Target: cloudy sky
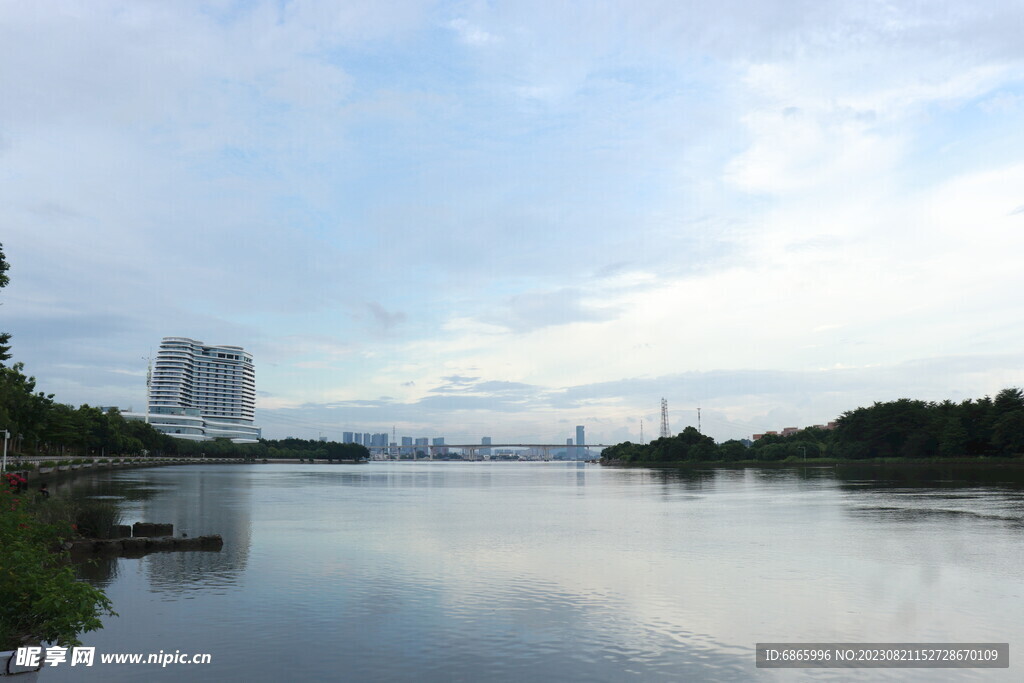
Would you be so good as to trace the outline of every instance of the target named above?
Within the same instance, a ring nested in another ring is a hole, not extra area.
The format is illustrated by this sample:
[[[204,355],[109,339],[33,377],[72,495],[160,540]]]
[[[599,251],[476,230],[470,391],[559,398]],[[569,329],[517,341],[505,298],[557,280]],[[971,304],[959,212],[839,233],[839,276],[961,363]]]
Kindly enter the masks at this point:
[[[901,397],[963,400],[1024,384],[1024,14],[1022,2],[639,1],[620,2],[232,1],[0,0],[0,240],[11,267],[11,285],[0,293],[0,329],[12,332],[15,358],[62,402],[142,408],[146,360],[166,335],[244,346],[256,356],[259,421],[266,436],[340,437],[342,430],[397,431],[398,435],[563,442],[583,423],[590,442],[613,442],[657,435],[661,397],[668,398],[672,431],[694,424],[701,405],[703,431],[720,440],[832,420],[845,409]]]

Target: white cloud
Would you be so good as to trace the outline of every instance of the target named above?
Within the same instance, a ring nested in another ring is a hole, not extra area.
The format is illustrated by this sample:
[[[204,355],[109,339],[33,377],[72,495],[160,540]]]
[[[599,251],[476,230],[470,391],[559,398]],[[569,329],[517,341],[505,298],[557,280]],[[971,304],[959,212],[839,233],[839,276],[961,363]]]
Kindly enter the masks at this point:
[[[461,41],[469,45],[476,46],[483,46],[498,41],[498,37],[477,26],[472,24],[464,18],[457,18],[448,22],[448,26],[457,33]]]
[[[262,409],[341,402],[348,417],[484,427],[508,413],[508,429],[557,436],[564,420],[593,420],[611,433],[649,407],[651,397],[573,396],[573,387],[680,376],[709,387],[714,372],[807,373],[901,367],[915,359],[1007,354],[1020,339],[1020,211],[1024,173],[1013,155],[1021,136],[1013,117],[1024,72],[1017,3],[936,8],[886,3],[639,2],[602,4],[373,2],[133,3],[6,3],[0,14],[0,200],[0,234],[13,269],[2,307],[20,357],[67,401],[134,402],[142,388],[128,386],[144,351],[166,333],[244,345],[257,351]],[[765,395],[762,374],[709,408],[732,420],[804,414],[808,392]],[[1001,365],[979,362],[977,372],[952,371],[949,386],[970,395],[1019,377]],[[430,394],[453,375],[480,378],[480,396]],[[909,370],[872,380],[877,395],[908,382]],[[846,388],[829,397],[831,407],[873,396]]]
[[[876,183],[880,169],[894,169],[901,155],[902,140],[897,136],[883,134],[875,128],[872,119],[845,111],[808,112],[804,109],[760,111],[747,115],[744,120],[752,139],[752,145],[731,163],[726,175],[744,190],[759,193],[798,195],[802,193],[831,189],[837,193],[843,189]]]

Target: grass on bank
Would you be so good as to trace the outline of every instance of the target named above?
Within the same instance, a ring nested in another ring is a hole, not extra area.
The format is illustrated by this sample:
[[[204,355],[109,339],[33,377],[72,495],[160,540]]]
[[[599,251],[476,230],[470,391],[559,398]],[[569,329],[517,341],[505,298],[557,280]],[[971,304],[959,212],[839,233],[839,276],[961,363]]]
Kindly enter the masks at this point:
[[[36,500],[29,508],[34,517],[44,524],[70,527],[77,535],[87,538],[111,538],[115,536],[116,527],[122,523],[122,513],[114,501],[83,498],[56,497],[44,500]]]

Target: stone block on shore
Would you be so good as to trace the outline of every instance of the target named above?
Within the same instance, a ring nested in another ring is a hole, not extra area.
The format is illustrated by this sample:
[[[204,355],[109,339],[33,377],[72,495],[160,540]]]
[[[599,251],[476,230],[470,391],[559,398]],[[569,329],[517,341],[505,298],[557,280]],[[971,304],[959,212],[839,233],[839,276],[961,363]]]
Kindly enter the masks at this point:
[[[83,539],[70,542],[70,550],[72,554],[120,554],[123,550],[122,539]]]
[[[166,551],[220,551],[223,546],[223,538],[219,535],[195,537],[174,537],[170,536],[150,537],[135,537],[119,539],[81,539],[66,543],[64,547],[76,555],[101,554],[119,554],[132,557],[140,557],[148,553]]]
[[[223,546],[223,538],[218,534],[214,535],[197,537],[199,547],[204,550],[220,550]]]
[[[144,537],[148,538],[166,536],[173,536],[173,524],[160,524],[137,522],[132,527],[132,536],[139,537]]]
[[[147,538],[155,535],[153,531],[154,524],[139,522],[137,522],[132,525],[132,536]]]

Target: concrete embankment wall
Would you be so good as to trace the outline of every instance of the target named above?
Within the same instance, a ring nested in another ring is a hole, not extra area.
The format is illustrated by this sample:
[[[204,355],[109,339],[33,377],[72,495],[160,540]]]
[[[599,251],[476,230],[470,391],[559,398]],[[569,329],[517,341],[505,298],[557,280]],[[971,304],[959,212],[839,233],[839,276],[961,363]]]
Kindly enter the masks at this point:
[[[69,464],[50,467],[39,467],[39,463],[51,461],[55,459],[32,458],[18,461],[8,458],[7,471],[17,473],[29,480],[30,486],[37,486],[42,483],[74,476],[78,474],[109,470],[178,465],[213,464],[253,464],[253,461],[227,458],[126,458],[116,462],[99,463],[97,458],[90,462],[75,464]]]

